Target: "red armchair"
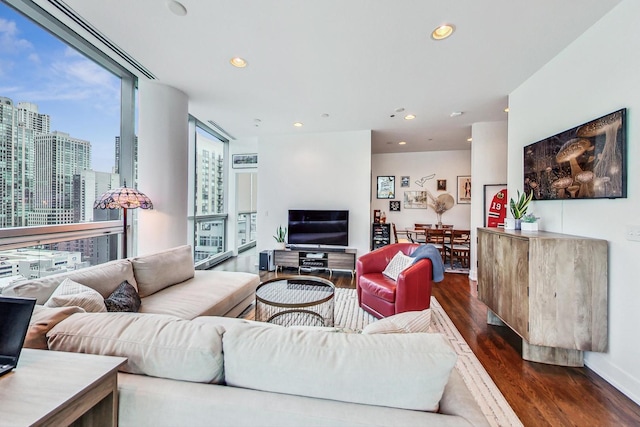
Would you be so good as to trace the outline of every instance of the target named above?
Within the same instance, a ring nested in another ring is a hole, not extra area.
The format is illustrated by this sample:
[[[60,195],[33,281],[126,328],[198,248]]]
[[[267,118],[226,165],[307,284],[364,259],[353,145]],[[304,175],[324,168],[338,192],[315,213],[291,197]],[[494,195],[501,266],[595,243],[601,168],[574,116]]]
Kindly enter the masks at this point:
[[[430,259],[422,259],[403,270],[395,281],[382,274],[390,260],[400,251],[407,255],[411,255],[419,245],[408,243],[399,243],[385,246],[362,256],[356,262],[356,283],[359,306],[379,319],[403,312],[424,310],[430,307],[431,291],[433,282],[432,277],[432,264]]]

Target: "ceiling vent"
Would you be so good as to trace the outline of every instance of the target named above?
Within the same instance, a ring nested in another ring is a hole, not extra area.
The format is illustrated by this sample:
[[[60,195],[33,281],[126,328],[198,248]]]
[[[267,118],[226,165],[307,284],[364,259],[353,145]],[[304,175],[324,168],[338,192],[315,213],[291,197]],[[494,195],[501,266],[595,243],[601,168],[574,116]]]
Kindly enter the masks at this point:
[[[59,0],[48,0],[51,5],[52,5],[70,19],[99,41],[111,51],[115,55],[120,58],[149,79],[154,80],[156,79],[155,75],[137,61],[118,46],[112,42],[104,35],[85,20],[64,2]]]

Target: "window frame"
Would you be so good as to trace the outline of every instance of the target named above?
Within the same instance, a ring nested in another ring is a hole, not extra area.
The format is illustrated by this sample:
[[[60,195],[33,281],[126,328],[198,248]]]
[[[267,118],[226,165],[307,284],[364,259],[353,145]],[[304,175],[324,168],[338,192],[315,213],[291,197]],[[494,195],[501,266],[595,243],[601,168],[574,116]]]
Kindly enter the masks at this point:
[[[56,37],[121,80],[120,100],[120,154],[118,166],[121,186],[125,181],[134,184],[135,95],[137,84],[137,76],[105,53],[83,36],[39,5],[31,1],[27,2],[19,0],[3,0],[4,4],[12,8],[49,32],[52,37]],[[85,238],[124,233],[123,221],[95,221],[90,222],[60,225],[6,228],[0,229],[0,250],[21,248],[38,244],[55,243]],[[101,35],[90,26],[74,18],[74,15],[62,9],[63,4],[56,2],[49,2],[67,15],[87,35]],[[119,252],[115,258],[121,257],[122,246],[118,244]],[[153,74],[147,76],[153,79]]]

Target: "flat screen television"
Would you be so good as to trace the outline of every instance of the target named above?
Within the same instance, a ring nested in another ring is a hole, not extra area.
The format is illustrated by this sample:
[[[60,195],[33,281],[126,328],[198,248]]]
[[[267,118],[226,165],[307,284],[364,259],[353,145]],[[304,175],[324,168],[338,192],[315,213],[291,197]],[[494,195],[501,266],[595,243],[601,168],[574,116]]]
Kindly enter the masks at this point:
[[[288,243],[291,245],[317,245],[348,246],[349,226],[349,210],[289,210],[288,217]]]

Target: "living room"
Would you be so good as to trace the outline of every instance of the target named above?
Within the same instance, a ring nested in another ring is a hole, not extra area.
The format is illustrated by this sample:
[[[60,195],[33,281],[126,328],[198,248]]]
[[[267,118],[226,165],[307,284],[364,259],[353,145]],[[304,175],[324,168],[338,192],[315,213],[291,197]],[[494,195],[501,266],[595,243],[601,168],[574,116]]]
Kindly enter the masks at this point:
[[[471,204],[457,204],[443,216],[443,221],[470,228],[475,242],[475,228],[483,226],[483,202],[481,189],[487,184],[507,183],[510,193],[522,188],[523,171],[522,147],[621,108],[627,108],[627,198],[607,200],[572,200],[565,202],[533,202],[530,210],[541,218],[541,230],[605,239],[609,242],[608,300],[609,304],[609,344],[606,353],[586,353],[585,364],[634,401],[640,404],[640,346],[632,338],[640,318],[636,305],[640,292],[634,284],[634,270],[630,268],[640,253],[637,243],[626,239],[627,226],[638,225],[638,190],[640,179],[633,175],[633,166],[640,154],[634,140],[640,115],[635,108],[640,100],[640,61],[633,53],[640,44],[640,32],[634,18],[640,15],[640,6],[632,0],[623,0],[569,45],[559,50],[557,55],[508,94],[509,118],[474,122],[468,136],[473,139],[469,149],[392,153],[371,151],[376,132],[362,126],[349,131],[309,131],[235,139],[229,146],[229,158],[234,154],[258,153],[258,196],[257,249],[261,250],[274,248],[273,232],[277,227],[286,223],[287,209],[348,209],[350,213],[350,244],[360,255],[369,251],[371,222],[374,209],[386,210],[387,222],[395,222],[401,229],[412,225],[420,214],[422,222],[436,222],[432,210],[390,212],[387,200],[377,200],[375,193],[377,176],[395,176],[397,200],[402,200],[401,176],[410,176],[409,190],[427,189],[437,194],[436,179],[446,179],[448,192],[456,198],[457,176],[472,176],[473,189]],[[181,108],[175,107],[164,123],[156,128],[163,98],[141,99],[141,138],[167,143],[140,148],[140,187],[160,206],[174,206],[139,214],[137,231],[140,237],[138,252],[143,253],[184,241],[187,211],[183,195],[188,182],[186,174],[175,165],[177,159],[186,160],[186,151],[170,144],[172,140],[183,141],[187,126],[182,119],[188,112],[188,97],[143,81],[140,93],[168,92],[182,101]],[[476,247],[472,245],[470,278],[475,278]],[[155,236],[157,229],[172,230],[165,236]],[[421,187],[416,181],[433,174]],[[231,179],[229,193],[233,194],[235,180]]]

